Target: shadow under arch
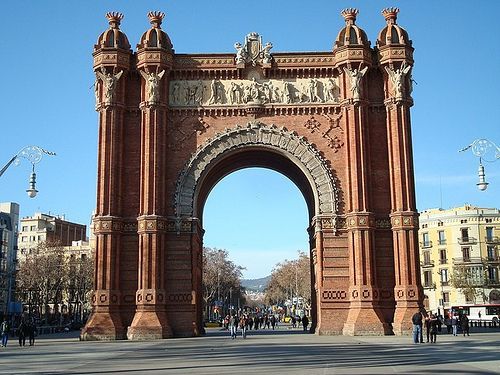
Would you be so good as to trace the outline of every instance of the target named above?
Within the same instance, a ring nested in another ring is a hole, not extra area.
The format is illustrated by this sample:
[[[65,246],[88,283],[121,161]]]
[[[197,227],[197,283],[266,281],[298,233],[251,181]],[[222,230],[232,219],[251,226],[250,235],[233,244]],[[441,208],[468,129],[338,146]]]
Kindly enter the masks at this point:
[[[249,167],[262,167],[274,170],[286,176],[299,188],[306,202],[310,224],[309,235],[311,265],[312,331],[315,330],[320,307],[316,296],[323,271],[323,265],[315,254],[322,253],[323,249],[318,249],[316,242],[316,232],[318,228],[318,222],[325,219],[330,221],[331,228],[335,229],[339,200],[339,193],[334,176],[326,161],[317,149],[303,137],[298,136],[295,132],[253,120],[245,126],[237,126],[217,134],[199,147],[181,172],[177,181],[174,206],[177,220],[191,220],[199,223],[202,229],[203,209],[209,193],[220,180],[232,172]],[[196,299],[198,322],[202,332],[202,323],[201,271],[192,271],[197,277],[195,289],[199,290]],[[203,239],[196,242],[200,248],[192,250],[201,255]]]

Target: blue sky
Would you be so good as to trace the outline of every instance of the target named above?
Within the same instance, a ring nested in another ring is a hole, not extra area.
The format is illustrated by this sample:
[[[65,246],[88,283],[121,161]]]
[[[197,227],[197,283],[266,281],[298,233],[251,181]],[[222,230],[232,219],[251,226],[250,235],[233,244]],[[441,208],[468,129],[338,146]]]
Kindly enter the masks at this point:
[[[345,7],[357,7],[360,11],[357,24],[364,29],[373,45],[385,21],[379,12],[386,6],[398,6],[401,10],[397,22],[408,31],[415,47],[414,96],[415,105],[412,110],[413,139],[418,210],[441,206],[446,208],[466,203],[490,207],[500,207],[500,163],[485,163],[489,187],[485,193],[476,189],[478,159],[470,152],[457,152],[475,139],[485,137],[499,144],[500,44],[496,39],[500,32],[500,1],[314,1],[150,1],[19,1],[2,2],[0,16],[0,35],[2,83],[0,87],[1,110],[0,162],[2,166],[24,146],[33,144],[57,152],[57,157],[46,157],[37,165],[39,197],[31,200],[26,196],[30,166],[25,160],[18,167],[12,166],[0,179],[0,201],[15,201],[21,205],[21,216],[28,216],[37,211],[63,215],[69,220],[88,224],[95,204],[97,123],[92,86],[94,79],[91,54],[98,35],[107,28],[106,11],[119,11],[125,14],[122,27],[134,47],[149,24],[145,13],[151,10],[161,10],[167,14],[163,27],[169,34],[177,53],[208,52],[234,52],[233,42],[243,41],[246,34],[255,31],[274,44],[273,51],[329,51],[344,22],[339,13]],[[209,196],[204,215],[206,245],[228,249],[233,260],[247,268],[246,277],[260,277],[268,274],[277,261],[296,256],[297,249],[307,250],[307,215],[304,200],[294,185],[284,177],[272,171],[250,169],[233,173],[220,182]]]

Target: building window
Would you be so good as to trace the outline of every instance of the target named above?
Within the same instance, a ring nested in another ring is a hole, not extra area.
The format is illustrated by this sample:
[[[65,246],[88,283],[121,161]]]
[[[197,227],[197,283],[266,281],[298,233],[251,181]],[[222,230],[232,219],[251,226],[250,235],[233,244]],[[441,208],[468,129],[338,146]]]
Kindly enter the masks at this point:
[[[36,236],[30,236],[30,240],[31,242],[35,242],[36,240]]]
[[[497,283],[498,281],[498,269],[495,267],[488,267],[488,281],[491,283]]]
[[[22,236],[21,241],[22,242],[27,242],[28,241],[28,237],[26,236]]]
[[[445,303],[449,303],[450,299],[449,292],[444,292],[443,295],[443,302]]]
[[[493,239],[493,235],[494,231],[493,233],[494,228],[492,227],[486,227],[486,241],[492,241]]]
[[[444,225],[443,221],[438,221],[438,227],[442,227]]]
[[[424,287],[431,287],[432,285],[432,271],[424,271]]]
[[[491,218],[487,218],[486,220],[485,218],[486,223],[492,223],[492,219]]]
[[[445,245],[446,243],[445,232],[443,231],[438,231],[439,245]]]
[[[466,224],[467,223],[467,219],[464,219],[460,221],[462,225],[463,224]]]
[[[463,228],[462,227],[461,232],[462,241],[467,242],[468,242],[469,239],[468,228]]]
[[[423,233],[422,236],[422,247],[430,247],[429,233]]]
[[[447,264],[447,253],[446,249],[441,249],[440,252],[440,264]]]
[[[430,253],[429,251],[425,251],[424,250],[423,255],[424,261],[423,259],[424,265],[429,265],[431,263],[430,260]]]
[[[497,259],[497,254],[496,247],[494,246],[489,246],[488,245],[487,250],[488,261],[496,261]]]
[[[22,226],[22,230],[23,232],[28,231],[28,226]]]
[[[36,231],[37,230],[37,226],[35,225],[31,225],[30,230],[32,231]]]
[[[426,224],[422,224],[422,228],[426,228],[429,226]]]
[[[448,277],[448,269],[442,269],[439,271],[440,273],[441,284],[444,286],[448,285],[449,282]]]
[[[468,247],[463,247],[462,249],[462,253],[463,261],[466,262],[470,262],[470,248]]]

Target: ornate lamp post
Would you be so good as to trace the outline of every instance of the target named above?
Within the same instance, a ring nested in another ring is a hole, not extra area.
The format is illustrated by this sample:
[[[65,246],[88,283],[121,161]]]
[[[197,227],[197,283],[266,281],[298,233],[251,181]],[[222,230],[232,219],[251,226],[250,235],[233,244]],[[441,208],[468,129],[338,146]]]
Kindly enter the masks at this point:
[[[475,156],[479,157],[479,161],[478,174],[479,180],[477,184],[476,184],[479,190],[483,191],[487,189],[489,183],[487,181],[486,183],[484,167],[481,161],[494,162],[500,158],[500,148],[493,142],[483,138],[484,139],[476,139],[469,145],[458,151],[462,152],[470,149]]]
[[[21,158],[27,159],[32,165],[32,172],[30,176],[29,183],[29,189],[25,190],[30,198],[34,198],[38,192],[36,189],[36,181],[35,164],[40,162],[44,154],[52,156],[56,155],[55,153],[44,149],[37,146],[27,146],[23,148],[9,160],[9,161],[0,171],[0,178],[12,163],[19,165]]]

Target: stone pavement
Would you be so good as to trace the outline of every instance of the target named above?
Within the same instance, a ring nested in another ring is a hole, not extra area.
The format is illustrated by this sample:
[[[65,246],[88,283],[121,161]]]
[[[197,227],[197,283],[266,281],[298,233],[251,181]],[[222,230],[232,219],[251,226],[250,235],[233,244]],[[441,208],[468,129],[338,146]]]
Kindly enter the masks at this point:
[[[282,328],[277,331],[252,331],[245,340],[240,337],[232,341],[227,332],[217,328],[209,330],[205,337],[163,340],[144,342],[117,341],[111,342],[79,342],[75,332],[40,337],[34,347],[18,347],[16,338],[10,338],[8,348],[0,348],[0,374],[25,374],[30,373],[53,374],[224,374],[370,374],[404,373],[409,374],[481,374],[500,373],[500,330],[496,329],[477,333],[472,332],[470,337],[439,335],[437,344],[411,344],[411,337],[364,337],[318,336],[295,330]]]

